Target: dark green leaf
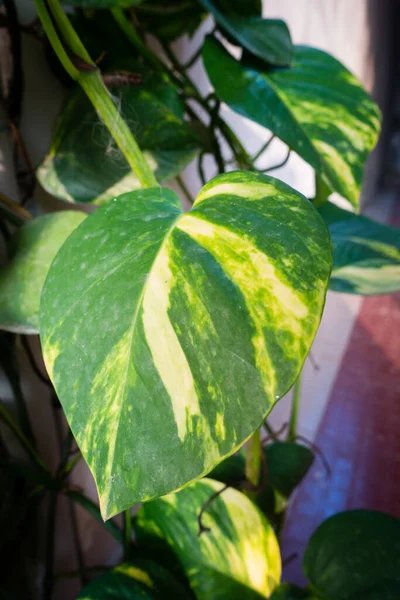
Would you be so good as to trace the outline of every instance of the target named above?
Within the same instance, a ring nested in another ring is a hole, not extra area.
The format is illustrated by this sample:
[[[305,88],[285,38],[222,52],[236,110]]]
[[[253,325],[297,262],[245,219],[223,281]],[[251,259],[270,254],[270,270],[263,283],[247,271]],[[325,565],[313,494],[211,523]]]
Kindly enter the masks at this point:
[[[122,564],[94,579],[78,595],[77,600],[183,600],[191,598],[173,575],[164,568],[149,560],[136,560],[129,563]]]
[[[311,592],[288,583],[283,583],[278,587],[276,588],[270,598],[270,600],[317,600],[317,597],[312,594]]]
[[[104,9],[116,7],[128,7],[138,5],[145,0],[63,0],[63,3],[79,8],[88,9]]]
[[[149,550],[154,546],[158,551],[160,542],[164,542],[173,550],[189,580],[193,591],[199,600],[225,600],[229,598],[239,598],[243,600],[257,600],[270,594],[279,581],[281,569],[279,549],[275,534],[265,518],[246,496],[230,487],[212,501],[204,512],[202,520],[204,526],[210,529],[199,536],[198,516],[204,504],[216,491],[221,489],[222,484],[210,479],[205,479],[192,484],[176,494],[163,497],[142,506],[135,521],[135,530],[140,547]]]
[[[213,2],[214,6],[222,12],[228,15],[233,15],[246,17],[249,16],[260,16],[262,12],[262,0],[214,0]]]
[[[367,295],[392,293],[400,290],[400,230],[376,222],[364,216],[356,215],[340,208],[329,202],[320,207],[319,211],[329,228],[334,251],[334,263],[329,287],[334,291]]]
[[[277,442],[266,446],[266,452],[268,471],[268,482],[287,499],[304,478],[312,464],[314,459],[314,454],[310,449],[302,445],[291,442]]]
[[[236,61],[218,41],[209,37],[204,44],[203,57],[207,72],[219,98],[240,114],[268,128],[312,166],[330,188],[348,199],[354,206],[358,206],[360,189],[365,161],[376,142],[380,124],[380,116],[378,108],[355,77],[331,56],[319,50],[303,46],[295,46],[295,60],[292,68],[268,70],[259,60],[247,65]]]
[[[27,334],[38,333],[40,296],[48,270],[58,250],[68,236],[82,221],[86,216],[83,212],[71,211],[63,211],[39,217],[24,224],[13,237],[11,250],[12,254],[9,264],[0,270],[0,329]]]
[[[140,187],[139,182],[108,132],[99,120],[91,104],[82,91],[78,89],[71,94],[58,120],[50,151],[37,172],[39,181],[48,192],[62,199],[72,202],[91,202],[102,204],[119,194]],[[175,176],[196,156],[202,142],[199,133],[184,120],[183,107],[176,90],[162,76],[145,72],[142,66],[131,62],[129,71],[143,76],[143,83],[113,88],[112,93],[119,103],[122,115],[130,127],[160,182]]]
[[[227,13],[220,11],[217,7],[215,3],[210,0],[199,0],[206,10],[212,13],[217,23],[229,34],[229,38],[238,43],[249,52],[254,55],[273,65],[286,66],[291,64],[293,56],[293,49],[289,29],[284,21],[276,19],[264,19],[258,16],[246,16]]]
[[[386,579],[380,582],[376,585],[353,598],[350,600],[399,600],[400,596],[400,577],[395,579]]]
[[[183,215],[178,198],[172,191],[160,188],[136,191],[122,196],[91,214],[66,242],[54,262],[42,295],[41,340],[47,368],[81,450],[97,481],[103,517],[108,518],[135,503],[166,494],[205,474],[244,443],[297,378],[320,322],[331,265],[331,249],[327,228],[311,204],[296,191],[276,179],[245,172],[230,172],[214,179],[201,190],[191,211]]]
[[[166,2],[166,0],[148,0],[137,7],[137,13],[142,29],[148,33],[151,33],[166,42],[171,42],[179,38],[185,34],[192,35],[201,23],[205,15],[205,11],[197,0],[186,0]]]
[[[398,578],[400,573],[400,521],[388,515],[375,511],[355,510],[338,514],[325,521],[312,536],[306,549],[303,561],[303,567],[305,574],[315,589],[327,600],[346,600],[360,597],[364,598],[363,594],[374,587],[378,590],[380,585],[386,585],[385,580]]]
[[[279,493],[279,501],[286,502],[290,496],[306,475],[313,461],[314,456],[311,450],[302,445],[290,442],[277,442],[267,445],[264,449],[267,467],[267,485],[257,496],[256,503],[262,509],[264,513],[269,515],[277,509],[277,498],[275,497],[274,490]],[[238,486],[245,481],[245,458],[243,452],[238,452],[218,465],[210,474],[213,478],[233,486]]]

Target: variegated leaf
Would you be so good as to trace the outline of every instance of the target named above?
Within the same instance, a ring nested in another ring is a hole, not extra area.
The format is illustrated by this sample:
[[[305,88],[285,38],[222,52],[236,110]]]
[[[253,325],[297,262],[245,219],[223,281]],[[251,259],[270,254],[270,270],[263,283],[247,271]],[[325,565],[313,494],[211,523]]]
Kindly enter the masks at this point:
[[[124,563],[104,573],[90,582],[78,595],[77,600],[188,600],[192,597],[172,574],[164,568],[150,560],[142,559],[136,559],[128,563]]]
[[[73,89],[58,119],[50,150],[37,171],[38,180],[49,193],[68,202],[104,204],[117,195],[140,187],[139,181],[106,128],[99,119],[94,108],[82,90]],[[159,182],[175,177],[193,160],[203,146],[205,131],[199,124],[194,125],[184,120],[184,108],[177,91],[163,75],[149,71],[135,61],[127,60],[118,62],[118,73],[138,76],[138,83],[125,86],[111,85],[111,90],[119,105],[122,113]]]
[[[278,543],[271,525],[251,501],[239,491],[229,488],[213,500],[203,512],[201,523],[205,530],[199,537],[199,515],[202,508],[215,492],[222,489],[222,483],[210,479],[203,479],[174,495],[169,495],[142,506],[135,520],[135,530],[139,546],[165,562],[170,558],[167,548],[173,552],[189,581],[197,600],[224,600],[228,599],[259,600],[269,596],[279,582],[281,573],[281,561]]]
[[[389,294],[400,290],[400,230],[378,222],[361,215],[356,215],[337,206],[330,202],[326,202],[318,210],[329,228],[334,252],[334,263],[329,286],[333,291],[366,295]]]
[[[225,12],[226,6],[220,8],[215,0],[199,0],[206,10],[212,13],[217,23],[228,35],[233,42],[240,45],[249,52],[273,65],[286,66],[291,63],[293,55],[293,49],[289,30],[287,24],[279,19],[265,19],[260,16],[248,2],[243,6],[232,6],[232,2],[227,3],[232,10]]]
[[[343,65],[328,54],[319,50],[304,46],[296,46],[293,67],[278,69],[268,68],[260,61],[237,62],[216,39],[208,37],[203,48],[203,58],[206,69],[218,97],[238,113],[268,128],[312,166],[330,188],[346,198],[357,208],[362,180],[364,164],[377,139],[380,126],[380,114],[379,109],[357,80]]]
[[[96,479],[103,517],[107,518],[132,505],[170,492],[205,474],[243,444],[296,379],[316,333],[323,308],[332,259],[329,236],[324,223],[309,201],[284,183],[262,175],[234,172],[215,178],[201,190],[190,213],[183,214],[177,196],[170,190],[158,188],[125,194],[96,211],[69,238],[54,261],[42,295],[41,318],[41,337],[46,364],[76,439]]]
[[[76,211],[64,211],[38,217],[24,224],[14,236],[11,242],[11,258],[9,263],[0,270],[0,329],[27,334],[34,334],[39,332],[39,317],[40,295],[50,266],[57,252],[67,237],[82,221],[87,216],[83,213]]]

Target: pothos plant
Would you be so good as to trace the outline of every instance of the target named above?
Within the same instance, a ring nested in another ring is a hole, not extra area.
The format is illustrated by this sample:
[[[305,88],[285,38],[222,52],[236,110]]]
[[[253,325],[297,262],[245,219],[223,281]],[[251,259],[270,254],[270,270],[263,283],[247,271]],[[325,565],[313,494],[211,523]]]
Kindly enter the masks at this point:
[[[261,18],[261,0],[184,0],[69,0],[67,13],[57,0],[34,0],[41,26],[35,28],[57,76],[71,89],[56,125],[50,151],[37,170],[37,180],[51,194],[69,203],[102,205],[88,216],[80,210],[50,213],[33,219],[17,204],[2,196],[2,213],[19,229],[9,241],[10,261],[0,274],[0,322],[3,330],[19,334],[32,360],[27,334],[39,333],[47,370],[70,427],[56,474],[51,473],[38,455],[12,362],[13,339],[5,334],[3,362],[18,401],[17,421],[2,405],[0,416],[28,453],[31,467],[11,460],[1,462],[6,475],[23,479],[33,498],[45,491],[50,497],[43,598],[52,597],[52,540],[57,495],[65,494],[100,519],[99,509],[81,493],[68,487],[67,477],[80,457],[70,453],[74,438],[96,481],[102,518],[110,532],[124,545],[125,563],[93,580],[79,598],[322,598],[326,600],[399,597],[400,524],[392,517],[370,511],[355,511],[331,517],[312,536],[302,564],[310,585],[304,590],[281,582],[281,560],[277,538],[287,500],[312,463],[314,452],[296,442],[297,386],[288,438],[285,442],[264,421],[277,401],[297,382],[320,322],[327,289],[364,294],[388,293],[400,289],[400,238],[397,230],[358,215],[363,166],[379,135],[379,110],[352,73],[327,53],[305,46],[293,46],[285,22]],[[316,177],[315,197],[310,199],[265,172],[279,167],[260,168],[262,157],[275,136],[313,167]],[[258,152],[252,156],[220,113],[221,103],[272,132]],[[170,44],[180,36],[193,33],[210,14],[214,26],[190,60],[182,65]],[[203,186],[193,201],[180,175],[181,170],[196,160]],[[204,98],[189,73],[193,64],[202,60],[214,91]],[[192,208],[184,213],[178,194],[160,184],[175,177]],[[328,201],[333,191],[350,201],[354,212],[344,210]],[[212,155],[218,175],[206,182],[204,158]],[[143,503],[134,520],[135,545],[132,540],[130,507]],[[123,531],[110,518],[125,510]],[[148,33],[162,45],[157,55],[149,44]],[[263,445],[260,432],[265,425],[271,443]]]

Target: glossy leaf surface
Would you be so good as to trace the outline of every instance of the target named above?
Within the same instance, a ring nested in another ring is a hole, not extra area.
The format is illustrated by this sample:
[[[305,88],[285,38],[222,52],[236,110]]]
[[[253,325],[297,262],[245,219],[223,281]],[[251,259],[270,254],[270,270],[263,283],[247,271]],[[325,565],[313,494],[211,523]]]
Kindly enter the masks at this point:
[[[179,599],[186,600],[190,598],[186,591],[171,573],[162,567],[148,560],[136,560],[132,562],[122,564],[104,573],[89,583],[78,595],[77,600],[175,600]]]
[[[216,21],[229,35],[237,43],[238,43],[249,52],[273,65],[285,66],[290,65],[293,57],[293,49],[289,29],[284,21],[277,19],[264,19],[259,16],[234,14],[236,12],[228,13],[224,12],[218,9],[216,3],[210,0],[200,0],[205,9],[212,13]]]
[[[316,531],[311,538],[306,549],[303,561],[304,572],[312,585],[326,600],[338,600],[363,597],[372,588],[386,587],[388,578],[399,578],[400,568],[400,521],[388,515],[375,511],[355,510],[338,514],[325,521]]]
[[[21,333],[30,334],[38,333],[39,325],[39,316],[40,296],[48,270],[57,252],[67,237],[82,221],[86,216],[83,212],[71,211],[64,211],[39,217],[24,224],[13,237],[11,244],[12,255],[8,264],[0,270],[0,329]]]
[[[328,232],[320,216],[303,196],[276,179],[250,173],[234,172],[215,178],[201,190],[190,213],[182,214],[178,197],[168,189],[139,190],[122,196],[91,214],[66,242],[54,262],[42,296],[41,338],[46,364],[74,434],[95,477],[103,516],[107,518],[139,501],[147,500],[177,489],[210,471],[217,463],[240,447],[297,377],[314,338],[321,317],[331,265],[331,250]]]
[[[319,211],[329,228],[334,251],[334,263],[329,286],[333,291],[366,295],[393,293],[400,290],[400,230],[374,221],[364,216],[354,214],[338,207],[329,202],[320,207]]]
[[[199,600],[220,600],[228,598],[240,598],[244,600],[258,600],[269,595],[280,580],[281,564],[279,548],[273,529],[262,514],[245,495],[230,487],[211,502],[203,514],[202,523],[210,531],[205,531],[199,536],[198,516],[203,505],[217,490],[221,489],[222,484],[210,479],[205,479],[192,484],[176,494],[167,496],[142,506],[136,518],[135,527],[139,546],[158,552],[162,543],[166,544],[175,554],[190,583],[192,589]]]
[[[348,199],[354,206],[358,206],[364,164],[377,139],[380,123],[380,116],[378,108],[355,77],[331,56],[319,50],[304,46],[296,46],[293,67],[284,69],[267,69],[260,61],[244,64],[236,61],[218,41],[210,37],[204,43],[203,58],[206,69],[217,96],[238,113],[268,128],[312,166],[330,188]]]
[[[48,192],[68,202],[92,202],[102,205],[121,193],[140,187],[139,182],[107,130],[100,122],[91,104],[82,91],[78,89],[72,92],[58,120],[50,151],[37,172],[39,181]],[[201,143],[198,133],[184,120],[183,106],[174,87],[164,80],[162,76],[150,73],[146,74],[141,66],[127,62],[128,71],[144,78],[143,82],[121,87],[112,87],[112,93],[119,98],[122,113],[160,182],[175,176],[198,154]]]

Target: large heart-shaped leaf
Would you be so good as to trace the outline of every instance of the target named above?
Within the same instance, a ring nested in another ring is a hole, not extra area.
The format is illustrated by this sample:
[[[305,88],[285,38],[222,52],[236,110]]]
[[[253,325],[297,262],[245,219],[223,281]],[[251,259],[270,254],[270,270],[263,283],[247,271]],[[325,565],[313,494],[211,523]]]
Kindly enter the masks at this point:
[[[140,183],[107,130],[101,123],[92,105],[80,89],[76,89],[70,96],[58,120],[50,151],[37,172],[39,181],[48,192],[62,199],[72,202],[91,202],[102,204],[119,194],[140,187]],[[143,67],[131,63],[129,71],[144,77],[144,82],[112,89],[114,96],[119,97],[121,113],[133,132],[137,141],[150,163],[159,182],[174,177],[195,157],[201,146],[200,134],[184,120],[183,106],[176,91],[161,75],[144,72]]]
[[[374,221],[364,216],[356,215],[327,202],[318,210],[328,225],[334,250],[334,263],[329,287],[334,291],[367,295],[392,293],[400,290],[400,230]]]
[[[243,444],[297,377],[314,338],[321,316],[331,265],[330,239],[323,221],[307,199],[279,180],[252,173],[232,172],[216,178],[201,190],[190,213],[183,215],[176,194],[166,189],[139,190],[122,196],[90,215],[66,242],[54,262],[42,295],[41,336],[46,363],[74,434],[95,477],[103,516],[107,518],[136,502],[147,500],[177,489],[210,471],[215,465]]]
[[[285,66],[290,65],[293,55],[293,49],[289,29],[284,21],[277,19],[263,19],[262,17],[248,14],[247,16],[222,12],[218,7],[215,2],[208,0],[199,0],[205,9],[212,13],[216,21],[229,35],[234,41],[238,43],[249,52],[273,65]]]
[[[244,600],[257,600],[270,594],[280,580],[281,566],[279,547],[273,530],[263,515],[244,494],[230,488],[212,500],[203,513],[201,521],[203,527],[208,529],[199,536],[199,515],[202,508],[215,492],[223,487],[221,483],[210,479],[204,479],[193,484],[176,494],[167,496],[142,506],[135,520],[135,530],[139,545],[158,554],[166,545],[163,556],[168,558],[168,549],[174,553],[189,581],[192,589],[199,600],[220,600],[230,598],[240,598]]]
[[[331,56],[319,50],[303,46],[295,46],[295,59],[292,67],[284,69],[268,69],[261,63],[244,64],[236,61],[218,41],[209,37],[204,44],[203,57],[206,70],[219,98],[240,114],[268,128],[312,166],[330,188],[348,199],[354,206],[358,206],[364,163],[370,151],[376,143],[380,121],[378,108],[353,75]]]
[[[86,217],[85,213],[74,211],[65,211],[39,217],[24,224],[14,236],[11,242],[11,258],[9,263],[0,270],[0,329],[27,334],[38,333],[40,296],[48,270],[57,252],[68,236],[82,221]]]
[[[139,559],[131,562],[122,564],[92,580],[78,595],[77,600],[183,600],[191,598],[185,589],[169,571],[152,561]]]
[[[304,572],[315,589],[327,600],[347,600],[351,598],[365,598],[364,594],[372,588],[387,587],[389,578],[398,579],[400,572],[400,521],[388,515],[375,511],[355,510],[338,514],[325,521],[316,531],[311,538],[305,552],[303,563]]]

